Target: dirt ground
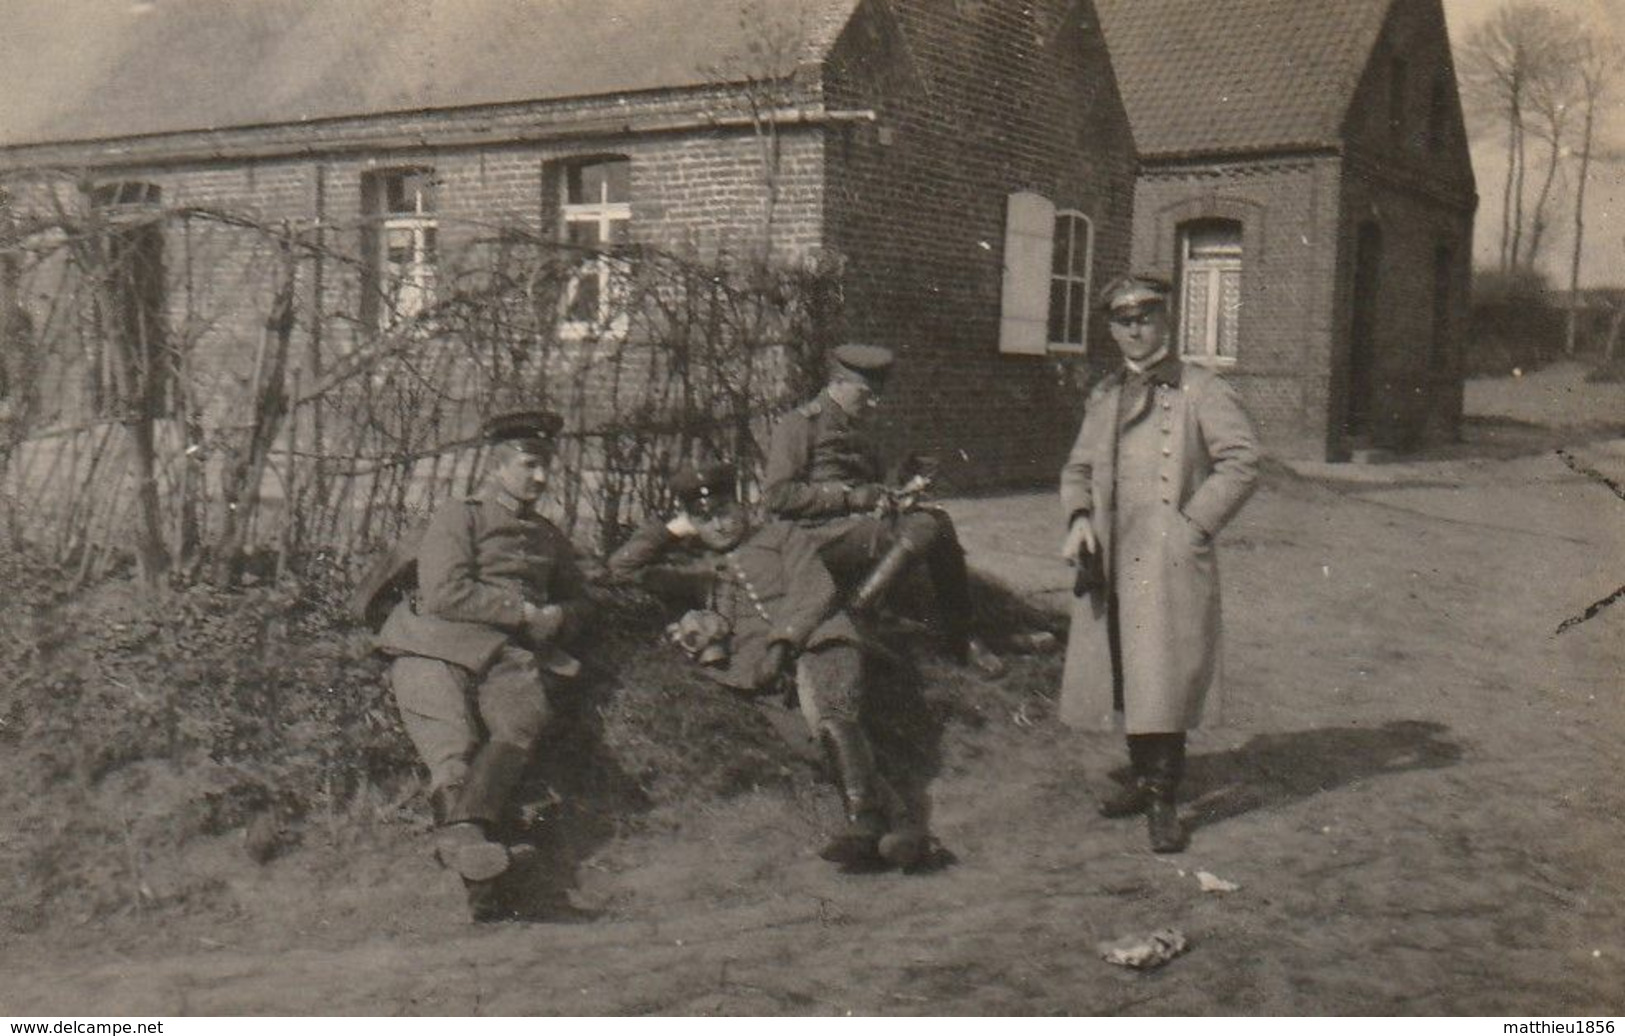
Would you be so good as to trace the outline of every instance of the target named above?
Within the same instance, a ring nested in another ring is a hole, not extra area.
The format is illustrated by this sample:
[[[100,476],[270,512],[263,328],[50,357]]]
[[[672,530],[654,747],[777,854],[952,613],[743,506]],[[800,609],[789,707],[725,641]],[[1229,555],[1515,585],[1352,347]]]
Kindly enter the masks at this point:
[[[197,847],[201,866],[218,868],[216,894],[185,908],[60,928],[0,946],[0,1015],[335,1014],[1625,1014],[1625,600],[1558,634],[1558,624],[1625,585],[1625,501],[1558,455],[1625,484],[1625,440],[1594,422],[1625,419],[1625,395],[1599,394],[1595,421],[1564,405],[1510,414],[1505,400],[1569,399],[1559,378],[1474,385],[1466,443],[1396,465],[1272,467],[1269,482],[1222,538],[1230,712],[1225,727],[1196,736],[1183,809],[1194,838],[1185,855],[1153,857],[1139,822],[1099,819],[1091,797],[1123,755],[1117,738],[1067,733],[1048,714],[1056,660],[1023,658],[996,693],[947,715],[929,792],[946,865],[922,874],[838,875],[812,853],[827,791],[798,778],[578,852],[551,921],[477,926],[464,921],[455,885],[427,860],[422,830],[345,825],[258,869],[230,836]],[[1068,575],[1056,562],[1052,493],[953,502],[973,563],[1040,601],[1061,603]],[[1095,943],[1171,925],[1190,936],[1190,952],[1158,972],[1139,974],[1104,964]],[[1202,892],[1198,870],[1239,885],[1230,893]]]

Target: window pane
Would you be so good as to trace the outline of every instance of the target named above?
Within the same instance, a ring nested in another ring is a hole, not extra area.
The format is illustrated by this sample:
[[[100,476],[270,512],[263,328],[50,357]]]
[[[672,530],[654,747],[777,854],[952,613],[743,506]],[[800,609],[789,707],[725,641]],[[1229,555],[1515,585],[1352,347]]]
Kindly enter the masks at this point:
[[[1206,224],[1187,231],[1187,255],[1193,259],[1224,257],[1238,257],[1241,253],[1241,228],[1237,223]]]
[[[1051,279],[1051,286],[1048,319],[1048,341],[1058,343],[1065,341],[1067,291],[1068,283],[1065,279]]]
[[[601,245],[599,223],[595,220],[573,220],[566,223],[566,242],[572,245],[585,248],[597,248]]]
[[[1206,335],[1209,302],[1208,273],[1204,270],[1192,270],[1187,275],[1183,306],[1183,331],[1182,336],[1186,353],[1193,355],[1204,355],[1208,350]]]
[[[1063,340],[1070,344],[1080,345],[1084,342],[1083,328],[1088,309],[1085,294],[1085,285],[1080,281],[1072,281],[1070,285],[1067,329],[1067,337]]]
[[[606,235],[605,242],[610,245],[624,244],[628,240],[629,220],[619,219],[605,220],[602,226]]]
[[[1073,244],[1070,271],[1074,277],[1082,278],[1086,276],[1090,244],[1090,225],[1084,218],[1074,216]]]
[[[582,164],[569,167],[566,177],[566,201],[570,204],[599,204],[605,202],[626,202],[629,198],[629,186],[630,164],[626,159]]]
[[[1219,338],[1217,345],[1217,355],[1234,359],[1237,355],[1237,344],[1241,303],[1241,274],[1239,269],[1228,269],[1220,272],[1221,307],[1218,324]]]
[[[625,160],[611,161],[604,165],[606,184],[605,201],[623,203],[630,201],[630,162]]]
[[[1071,235],[1072,217],[1063,214],[1057,216],[1054,222],[1052,272],[1056,276],[1065,275],[1070,268]]]
[[[566,315],[568,320],[580,322],[592,322],[598,320],[601,295],[599,273],[595,266],[584,267],[571,286],[570,301]]]
[[[388,213],[405,213],[411,211],[408,204],[405,174],[390,174],[385,177],[385,208]]]
[[[436,261],[437,249],[437,227],[430,226],[424,228],[422,232],[422,259],[424,263],[432,264]]]

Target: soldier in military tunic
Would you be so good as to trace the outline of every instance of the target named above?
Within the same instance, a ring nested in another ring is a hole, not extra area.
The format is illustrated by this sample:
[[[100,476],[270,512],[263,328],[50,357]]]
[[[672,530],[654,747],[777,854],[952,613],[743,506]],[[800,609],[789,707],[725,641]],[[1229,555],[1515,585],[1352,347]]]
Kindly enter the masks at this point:
[[[769,445],[763,501],[772,516],[791,521],[812,534],[829,565],[843,581],[858,582],[848,606],[859,613],[874,608],[891,584],[918,559],[923,559],[933,584],[941,631],[954,658],[994,677],[1004,671],[1003,663],[971,632],[971,600],[964,553],[949,515],[941,509],[916,506],[898,490],[885,484],[878,445],[866,431],[864,417],[877,405],[895,358],[890,350],[878,346],[847,344],[832,351],[830,381],[818,397],[790,411],[775,425]]]
[[[393,657],[388,676],[407,732],[430,772],[438,859],[465,879],[476,919],[494,909],[490,883],[507,869],[510,855],[499,837],[513,791],[550,717],[548,694],[558,693],[579,670],[579,662],[563,648],[580,624],[586,600],[572,545],[558,528],[535,511],[545,489],[560,417],[552,413],[530,411],[500,415],[487,422],[483,431],[491,445],[490,468],[477,494],[446,502],[435,513],[417,549],[417,593],[395,606],[379,634],[378,649]]]
[[[734,472],[725,465],[681,469],[671,481],[681,509],[671,521],[653,519],[637,531],[607,562],[612,578],[639,582],[659,596],[692,609],[669,631],[710,679],[746,694],[774,690],[791,666],[796,667],[799,705],[811,735],[818,739],[841,785],[847,825],[820,851],[824,858],[850,867],[881,861],[908,868],[920,859],[928,842],[924,830],[878,771],[871,743],[857,722],[864,687],[864,639],[852,616],[842,609],[835,581],[819,553],[817,541],[792,523],[776,521],[751,531],[743,506],[737,502]]]

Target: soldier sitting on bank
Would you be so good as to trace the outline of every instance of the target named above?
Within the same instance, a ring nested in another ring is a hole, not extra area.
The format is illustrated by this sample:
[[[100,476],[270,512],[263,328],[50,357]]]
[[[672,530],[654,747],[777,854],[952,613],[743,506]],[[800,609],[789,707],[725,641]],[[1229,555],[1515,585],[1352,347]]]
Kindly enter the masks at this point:
[[[883,862],[907,868],[919,863],[929,843],[924,829],[877,769],[873,747],[857,721],[864,684],[863,639],[851,616],[840,608],[836,585],[812,538],[791,522],[772,522],[752,532],[743,506],[737,501],[734,472],[724,464],[679,470],[670,483],[682,509],[671,521],[651,520],[609,558],[608,567],[614,579],[642,582],[651,591],[691,610],[668,631],[710,679],[741,692],[773,691],[791,666],[796,666],[799,704],[811,734],[819,741],[842,791],[846,824],[819,853],[824,859],[853,868]]]
[[[584,587],[570,542],[556,526],[535,512],[545,490],[560,418],[555,414],[533,411],[496,416],[482,430],[492,449],[484,484],[476,495],[447,501],[435,513],[417,549],[417,592],[393,608],[378,637],[378,648],[393,657],[388,676],[407,732],[430,772],[437,859],[463,878],[475,920],[497,917],[494,881],[509,867],[509,854],[501,836],[514,791],[550,715],[548,696],[560,692],[581,667],[562,647],[578,629],[585,604]]]
[[[794,522],[815,539],[827,563],[843,582],[858,582],[847,606],[857,613],[874,609],[890,586],[917,559],[923,559],[932,582],[940,630],[952,657],[992,677],[1004,673],[1004,663],[971,632],[971,598],[964,553],[949,515],[943,509],[918,506],[914,494],[884,484],[879,449],[866,427],[865,417],[878,403],[894,361],[893,352],[880,346],[847,344],[832,351],[829,383],[818,397],[788,412],[772,431],[764,481],[764,504],[773,516]]]

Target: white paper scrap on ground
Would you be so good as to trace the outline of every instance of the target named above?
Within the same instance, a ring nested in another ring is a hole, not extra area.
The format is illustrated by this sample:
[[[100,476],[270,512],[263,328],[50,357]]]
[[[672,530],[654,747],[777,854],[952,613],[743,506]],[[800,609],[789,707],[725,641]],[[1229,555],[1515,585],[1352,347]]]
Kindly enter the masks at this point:
[[[1221,878],[1207,871],[1197,871],[1196,875],[1202,891],[1212,893],[1228,893],[1237,891],[1241,888],[1239,884]]]
[[[1167,928],[1145,935],[1132,935],[1098,944],[1097,948],[1108,963],[1140,970],[1146,970],[1159,967],[1188,950],[1189,943],[1185,935],[1176,928]]]

